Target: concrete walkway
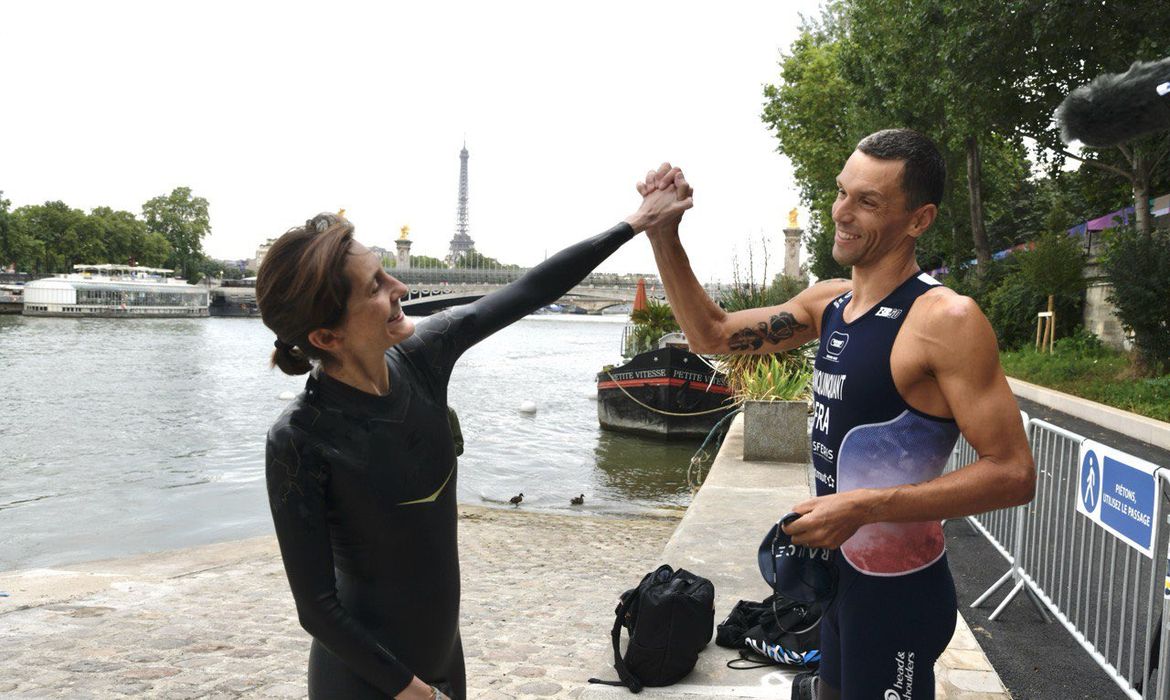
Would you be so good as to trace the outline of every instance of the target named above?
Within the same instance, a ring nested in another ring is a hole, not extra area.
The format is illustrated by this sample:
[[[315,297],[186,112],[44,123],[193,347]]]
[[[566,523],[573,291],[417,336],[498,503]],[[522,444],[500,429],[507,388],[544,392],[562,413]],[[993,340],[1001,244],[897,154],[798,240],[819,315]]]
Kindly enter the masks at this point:
[[[585,685],[590,674],[612,679],[609,632],[617,596],[662,562],[709,576],[716,584],[718,621],[739,598],[761,600],[768,592],[755,566],[755,546],[771,521],[787,506],[808,494],[805,467],[742,461],[742,419],[737,419],[712,470],[685,518],[567,516],[461,507],[460,535],[463,582],[462,626],[471,698],[487,700],[514,698],[626,698],[627,690]],[[0,647],[0,698],[303,698],[309,637],[300,629],[273,538],[265,537],[104,562],[0,573]],[[672,688],[645,690],[646,697],[788,698],[791,670],[730,671],[723,665],[735,653],[711,644],[692,675]],[[936,669],[939,699],[989,700],[1009,697],[961,617],[958,632]]]
[[[716,621],[721,620],[739,599],[762,601],[771,591],[759,573],[755,550],[768,528],[792,505],[807,498],[810,492],[807,465],[744,461],[743,454],[743,415],[736,418],[702,487],[663,552],[662,561],[711,578],[716,588]],[[694,671],[680,683],[666,688],[646,688],[644,697],[675,700],[696,700],[700,698],[765,698],[788,700],[796,669],[777,666],[754,670],[730,670],[724,664],[737,653],[711,644],[703,651]],[[960,614],[952,643],[936,665],[936,697],[942,700],[1006,700],[1009,695]],[[616,700],[628,696],[626,689],[592,685],[581,695],[584,700]],[[595,673],[604,678],[616,678],[610,653],[594,657]]]
[[[0,697],[89,699],[134,696],[171,699],[302,698],[306,693],[305,669],[310,639],[298,624],[274,537],[260,538],[89,564],[0,573],[0,642]],[[471,698],[489,700],[526,697],[577,698],[592,668],[587,661],[609,648],[609,632],[618,595],[658,564],[662,548],[679,521],[672,517],[618,517],[553,515],[464,507],[459,516],[463,589],[461,619]]]

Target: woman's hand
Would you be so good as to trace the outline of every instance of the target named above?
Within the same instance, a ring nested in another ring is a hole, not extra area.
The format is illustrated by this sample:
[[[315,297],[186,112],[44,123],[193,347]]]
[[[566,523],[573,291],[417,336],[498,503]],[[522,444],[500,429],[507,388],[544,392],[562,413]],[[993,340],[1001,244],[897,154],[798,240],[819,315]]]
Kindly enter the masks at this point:
[[[636,212],[625,220],[633,228],[636,233],[671,225],[676,227],[683,213],[693,205],[692,191],[682,176],[681,170],[673,167],[668,163],[664,163],[657,169],[649,172],[645,182],[637,183],[636,188],[643,197],[642,204]]]
[[[434,689],[428,684],[416,676],[406,688],[395,696],[396,700],[431,700],[434,696]]]

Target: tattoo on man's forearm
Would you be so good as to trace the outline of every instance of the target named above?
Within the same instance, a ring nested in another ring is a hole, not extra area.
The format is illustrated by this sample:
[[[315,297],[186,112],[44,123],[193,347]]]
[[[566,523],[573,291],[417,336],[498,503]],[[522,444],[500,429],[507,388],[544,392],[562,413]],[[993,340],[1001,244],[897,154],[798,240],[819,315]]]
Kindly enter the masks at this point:
[[[799,323],[790,312],[781,312],[771,317],[768,323],[760,322],[754,327],[746,327],[732,335],[729,339],[729,347],[731,351],[757,350],[761,348],[766,341],[772,344],[777,344],[792,337],[797,333],[808,329],[807,325]]]

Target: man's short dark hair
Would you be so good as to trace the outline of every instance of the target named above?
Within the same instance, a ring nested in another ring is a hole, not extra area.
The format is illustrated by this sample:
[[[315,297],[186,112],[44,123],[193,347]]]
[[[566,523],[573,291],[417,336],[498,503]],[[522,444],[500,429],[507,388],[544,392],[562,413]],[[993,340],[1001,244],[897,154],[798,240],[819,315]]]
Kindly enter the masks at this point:
[[[860,141],[855,149],[877,159],[904,161],[901,186],[906,198],[907,210],[913,210],[927,203],[939,206],[943,196],[946,173],[944,160],[937,146],[927,137],[911,129],[899,128],[879,131],[869,135]]]

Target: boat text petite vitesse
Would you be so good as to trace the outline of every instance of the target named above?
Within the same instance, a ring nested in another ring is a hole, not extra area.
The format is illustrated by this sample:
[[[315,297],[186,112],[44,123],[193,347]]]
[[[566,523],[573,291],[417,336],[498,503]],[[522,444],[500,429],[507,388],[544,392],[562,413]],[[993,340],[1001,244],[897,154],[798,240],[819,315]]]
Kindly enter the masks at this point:
[[[598,414],[600,426],[605,429],[674,438],[702,438],[728,413],[736,408],[737,404],[726,382],[726,375],[712,367],[704,358],[689,351],[681,334],[673,333],[665,336],[657,343],[658,347],[638,354],[624,364],[604,370],[597,375]]]

